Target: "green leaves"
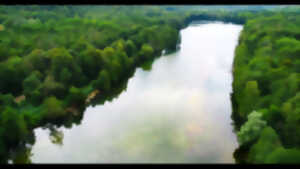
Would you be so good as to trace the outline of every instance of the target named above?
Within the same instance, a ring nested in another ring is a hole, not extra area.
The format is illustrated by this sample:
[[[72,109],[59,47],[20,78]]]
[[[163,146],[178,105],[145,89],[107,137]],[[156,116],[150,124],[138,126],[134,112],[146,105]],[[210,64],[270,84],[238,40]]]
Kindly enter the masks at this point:
[[[25,95],[29,96],[31,92],[38,88],[41,84],[41,82],[37,75],[35,74],[37,73],[31,73],[30,76],[29,76],[23,81],[23,85],[24,93]]]
[[[9,106],[7,106],[1,113],[1,115],[0,124],[4,130],[3,135],[4,138],[6,138],[5,141],[7,145],[12,144],[10,145],[14,145],[25,138],[29,132],[27,128],[26,122],[25,122],[22,114],[19,114],[19,113],[18,109],[15,109]],[[15,132],[10,132],[13,131]]]
[[[44,109],[44,117],[51,120],[64,117],[66,115],[66,111],[63,108],[62,102],[55,97],[53,96],[46,98],[43,103]]]
[[[258,138],[263,128],[266,127],[266,120],[265,122],[262,118],[262,114],[260,112],[254,111],[248,115],[248,121],[243,125],[238,133],[237,132],[238,140],[239,144],[245,144],[250,142],[253,141]]]
[[[25,56],[23,60],[24,69],[29,72],[36,70],[41,71],[39,72],[44,72],[48,67],[49,69],[48,65],[51,63],[49,63],[49,59],[46,55],[45,51],[44,51],[40,49],[33,49],[30,54]]]
[[[105,91],[109,91],[111,87],[111,82],[110,77],[107,71],[106,70],[102,70],[99,74],[97,79],[93,82],[93,85],[95,89],[99,89]]]
[[[299,147],[300,143],[300,115],[299,94],[300,86],[299,67],[300,59],[299,22],[298,15],[292,15],[289,13],[270,13],[269,16],[254,17],[247,22],[241,35],[239,43],[235,53],[234,68],[234,81],[233,83],[234,99],[237,103],[234,107],[234,111],[237,116],[245,122],[238,133],[239,143],[246,147],[247,163],[294,163],[299,156],[298,150],[292,148]],[[253,110],[257,110],[263,114],[249,120]],[[248,120],[245,119],[250,112],[252,112],[248,117]]]
[[[300,154],[300,150],[298,149],[286,149],[282,147],[279,147],[268,156],[265,162],[265,163],[274,164],[299,164]]]
[[[248,81],[243,91],[242,92],[242,98],[239,98],[240,108],[239,110],[241,115],[244,117],[246,117],[249,113],[257,108],[256,106],[260,95],[260,91],[259,91],[257,82],[255,81]]]
[[[142,48],[141,49],[140,54],[141,58],[145,60],[150,59],[154,51],[152,47],[151,46],[147,44],[143,44]]]
[[[266,163],[267,161],[268,156],[277,148],[279,148],[281,145],[280,139],[274,129],[270,127],[265,127],[260,134],[259,140],[251,147],[249,154],[249,163],[255,163],[259,164]]]

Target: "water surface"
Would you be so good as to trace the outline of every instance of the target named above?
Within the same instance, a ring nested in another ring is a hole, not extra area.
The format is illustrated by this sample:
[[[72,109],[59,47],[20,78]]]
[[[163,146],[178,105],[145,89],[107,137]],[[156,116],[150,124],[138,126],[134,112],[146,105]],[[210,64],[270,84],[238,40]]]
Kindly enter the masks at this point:
[[[238,144],[232,127],[230,98],[232,78],[231,70],[235,49],[242,26],[217,22],[212,23],[192,24],[180,32],[182,38],[179,51],[159,58],[154,62],[150,71],[145,71],[138,68],[133,77],[129,80],[127,89],[111,102],[107,102],[103,105],[87,108],[81,124],[70,129],[60,128],[64,134],[63,145],[59,146],[51,143],[49,139],[49,131],[40,128],[35,130],[36,138],[36,143],[33,147],[33,153],[32,162],[37,163],[234,163],[233,153]]]

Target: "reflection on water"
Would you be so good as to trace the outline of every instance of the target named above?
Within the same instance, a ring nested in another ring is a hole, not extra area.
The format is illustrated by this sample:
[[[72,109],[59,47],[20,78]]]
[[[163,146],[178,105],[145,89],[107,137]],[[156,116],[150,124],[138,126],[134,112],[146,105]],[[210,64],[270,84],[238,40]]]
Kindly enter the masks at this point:
[[[125,163],[152,163],[158,163],[162,162],[175,163],[234,163],[233,155],[234,149],[238,146],[230,119],[231,111],[230,95],[232,78],[231,73],[231,68],[234,52],[242,26],[230,24],[216,23],[207,23],[205,24],[194,24],[181,31],[181,49],[176,53],[161,57],[154,62],[150,71],[145,71],[140,68],[136,70],[134,77],[129,80],[127,89],[111,102],[107,102],[103,105],[87,108],[81,124],[70,129],[60,128],[63,133],[63,145],[59,146],[51,143],[48,130],[36,129],[36,143],[33,147],[33,154],[32,161],[36,163]]]

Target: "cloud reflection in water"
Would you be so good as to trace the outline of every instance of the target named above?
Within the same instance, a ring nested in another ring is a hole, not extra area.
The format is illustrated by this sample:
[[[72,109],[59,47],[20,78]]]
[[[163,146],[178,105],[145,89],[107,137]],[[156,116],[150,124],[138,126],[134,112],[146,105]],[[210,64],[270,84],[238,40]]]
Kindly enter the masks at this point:
[[[181,31],[182,37],[181,49],[176,53],[156,59],[151,70],[147,72],[138,68],[133,78],[129,80],[127,91],[123,92],[118,98],[99,106],[87,108],[81,125],[75,126],[71,129],[61,129],[64,133],[63,147],[51,144],[48,131],[40,129],[35,130],[37,141],[33,148],[32,162],[61,163],[129,163],[136,162],[159,163],[163,162],[172,163],[230,163],[234,162],[232,154],[237,145],[236,137],[232,130],[230,115],[231,111],[230,95],[232,78],[231,73],[231,67],[234,51],[242,26],[218,23],[192,25]]]

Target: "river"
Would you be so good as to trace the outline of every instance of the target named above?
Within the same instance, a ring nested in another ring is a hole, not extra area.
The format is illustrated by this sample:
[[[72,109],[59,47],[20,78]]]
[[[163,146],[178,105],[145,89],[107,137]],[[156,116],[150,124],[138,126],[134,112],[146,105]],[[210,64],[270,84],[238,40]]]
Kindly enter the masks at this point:
[[[232,90],[232,76],[231,72],[235,49],[242,26],[233,24],[225,24],[221,22],[210,22],[208,23],[195,23],[180,31],[181,39],[180,49],[175,53],[162,56],[154,61],[152,69],[148,71],[138,68],[133,77],[129,80],[127,89],[111,102],[105,102],[105,104],[87,108],[81,124],[70,129],[60,128],[64,135],[63,145],[52,144],[49,138],[49,130],[39,128],[35,130],[36,142],[32,150],[33,155],[31,159],[35,163],[234,163],[233,152],[238,146],[237,139],[232,127],[230,94]]]

